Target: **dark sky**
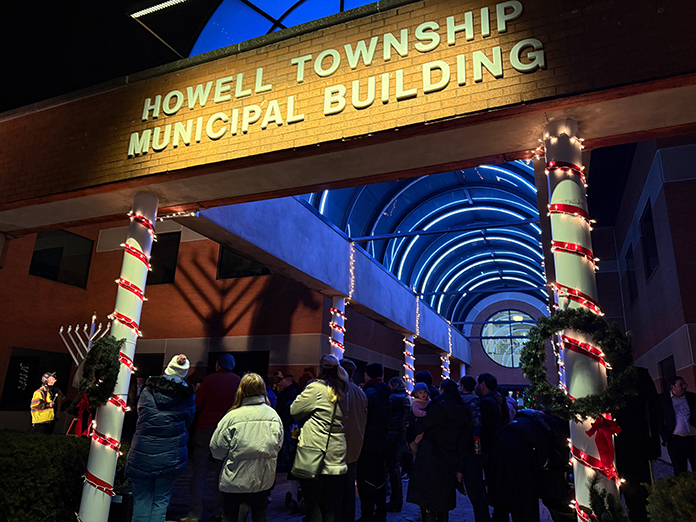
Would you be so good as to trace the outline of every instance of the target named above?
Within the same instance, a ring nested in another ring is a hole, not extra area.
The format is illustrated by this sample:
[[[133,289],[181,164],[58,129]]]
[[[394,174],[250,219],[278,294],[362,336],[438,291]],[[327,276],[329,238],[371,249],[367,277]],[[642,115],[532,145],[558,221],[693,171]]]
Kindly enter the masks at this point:
[[[0,3],[0,43],[2,47],[2,79],[0,83],[0,112],[23,106],[177,60],[178,56],[127,14],[162,1],[69,0],[5,0]],[[152,30],[183,56],[187,56],[203,26],[218,4],[220,0],[189,0],[183,3],[147,16],[140,19]]]

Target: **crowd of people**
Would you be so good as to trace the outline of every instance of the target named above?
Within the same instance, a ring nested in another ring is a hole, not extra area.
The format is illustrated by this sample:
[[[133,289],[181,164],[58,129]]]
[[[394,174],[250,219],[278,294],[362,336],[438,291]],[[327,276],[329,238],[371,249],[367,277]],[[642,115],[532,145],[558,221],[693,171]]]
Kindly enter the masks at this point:
[[[299,382],[279,372],[267,380],[254,373],[237,376],[234,357],[226,353],[219,356],[215,371],[195,387],[186,382],[190,362],[184,354],[173,357],[162,375],[136,383],[137,415],[125,472],[133,480],[134,522],[164,522],[176,475],[189,464],[191,468],[189,513],[181,522],[196,522],[203,519],[203,490],[209,465],[220,479],[209,507],[213,521],[246,521],[249,513],[253,522],[268,521],[267,500],[279,473],[287,473],[292,486],[284,501],[290,510],[304,512],[306,522],[356,522],[356,487],[360,509],[358,522],[385,522],[388,512],[401,512],[404,500],[419,505],[422,522],[446,521],[457,503],[457,490],[469,496],[476,522],[539,521],[539,498],[556,521],[576,519],[568,504],[573,495],[568,462],[568,424],[545,412],[518,408],[516,402],[500,391],[494,375],[463,376],[458,382],[445,378],[437,389],[429,371],[416,372],[414,389],[410,394],[399,376],[385,382],[382,364],[370,363],[358,377],[354,361],[323,355],[316,370],[308,367]],[[676,376],[668,382],[670,392],[658,397],[648,373],[643,371],[636,395],[616,417],[625,430],[617,440],[618,471],[639,480],[646,475],[644,463],[660,455],[655,432],[660,431],[677,473],[696,463],[696,395],[687,391],[684,379]],[[58,396],[55,374],[46,373],[31,402],[34,430],[50,434]],[[645,490],[625,490],[631,521],[645,521]],[[305,474],[308,454],[316,466],[315,475]],[[404,499],[403,480],[409,479]]]

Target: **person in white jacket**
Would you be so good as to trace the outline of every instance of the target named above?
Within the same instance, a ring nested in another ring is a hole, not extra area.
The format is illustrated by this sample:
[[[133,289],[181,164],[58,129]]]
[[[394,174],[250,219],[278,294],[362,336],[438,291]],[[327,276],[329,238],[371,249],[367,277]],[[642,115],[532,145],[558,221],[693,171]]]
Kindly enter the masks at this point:
[[[214,458],[224,461],[219,479],[219,488],[223,495],[225,516],[232,522],[245,521],[250,510],[253,522],[268,522],[267,505],[267,496],[274,483],[276,471],[277,457],[282,445],[283,431],[282,423],[278,415],[270,405],[266,393],[266,387],[262,377],[254,373],[249,373],[242,378],[233,405],[228,413],[220,420],[210,442],[210,450]]]

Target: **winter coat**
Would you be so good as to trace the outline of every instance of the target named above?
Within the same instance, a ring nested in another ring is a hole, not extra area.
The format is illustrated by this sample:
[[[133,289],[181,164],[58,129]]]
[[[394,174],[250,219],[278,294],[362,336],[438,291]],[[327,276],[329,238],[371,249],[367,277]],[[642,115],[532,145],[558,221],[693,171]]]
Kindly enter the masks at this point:
[[[395,388],[389,397],[390,409],[388,428],[389,433],[403,433],[405,434],[410,412],[410,399],[408,394],[404,388]]]
[[[364,385],[363,390],[367,398],[368,404],[367,419],[364,437],[363,452],[384,454],[386,446],[390,414],[390,404],[389,399],[391,392],[389,386],[380,379],[371,379]]]
[[[349,387],[346,398],[347,402],[346,445],[347,443],[346,460],[347,465],[358,461],[363,445],[364,434],[367,417],[367,398],[365,394],[356,384],[349,382]]]
[[[290,405],[296,398],[299,392],[297,383],[293,381],[290,385],[277,393],[277,399],[276,410],[283,424],[286,428],[293,424],[293,420],[290,414]]]
[[[241,378],[231,371],[220,369],[220,370],[207,376],[202,382],[196,394],[196,410],[198,414],[195,429],[214,429],[222,418],[230,409],[234,402],[235,397]]]
[[[481,427],[481,420],[480,401],[478,396],[472,393],[462,394],[460,393],[461,398],[465,403],[469,405],[471,412],[474,429],[474,436],[480,437]]]
[[[407,438],[411,442],[419,433],[423,433],[413,465],[407,492],[407,501],[414,503],[423,508],[438,512],[447,512],[456,507],[456,472],[461,471],[466,448],[473,432],[470,409],[465,403],[459,403],[446,395],[441,395],[430,402],[426,416],[415,419],[409,426]]]
[[[224,460],[219,479],[219,490],[228,493],[253,493],[268,490],[273,486],[276,471],[277,457],[282,445],[283,431],[281,420],[275,410],[266,404],[264,396],[245,397],[239,407],[227,413],[219,423],[210,441],[210,450],[215,459]]]
[[[498,434],[504,425],[508,423],[509,419],[509,415],[507,405],[504,399],[500,393],[496,391],[491,391],[480,398],[481,426],[481,448],[483,454],[490,454]]]
[[[516,418],[502,429],[492,451],[489,471],[487,477],[489,485],[488,492],[488,499],[491,505],[507,510],[522,509],[530,512],[538,510],[538,499],[541,498],[546,506],[560,512],[565,512],[572,497],[571,485],[566,478],[571,472],[568,462],[568,442],[569,432],[568,423],[539,411],[525,409],[518,412]]]
[[[323,450],[327,448],[321,475],[338,475],[345,474],[347,470],[346,459],[346,444],[345,427],[347,419],[345,413],[347,409],[346,399],[339,401],[338,405],[330,400],[329,393],[330,387],[320,380],[310,382],[290,406],[290,413],[297,420],[307,419],[299,434],[298,447],[307,446]],[[335,415],[331,424],[331,420],[335,409]]]
[[[150,478],[186,468],[188,455],[187,449],[188,435],[187,429],[193,420],[195,409],[195,401],[193,388],[187,385],[183,379],[175,376],[164,375],[149,378],[141,393],[138,405],[138,419],[135,432],[127,459],[125,475],[133,478],[146,477]]]

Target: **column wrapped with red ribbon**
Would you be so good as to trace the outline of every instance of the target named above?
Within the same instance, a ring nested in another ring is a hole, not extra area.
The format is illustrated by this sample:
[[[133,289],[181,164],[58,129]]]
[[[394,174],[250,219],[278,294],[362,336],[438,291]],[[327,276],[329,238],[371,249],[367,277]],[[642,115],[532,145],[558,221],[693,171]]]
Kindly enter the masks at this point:
[[[622,431],[618,424],[612,420],[600,415],[593,422],[590,429],[585,432],[590,437],[594,436],[596,445],[598,450],[603,472],[609,479],[614,480],[619,479],[614,463],[615,450],[613,443],[613,436]]]

